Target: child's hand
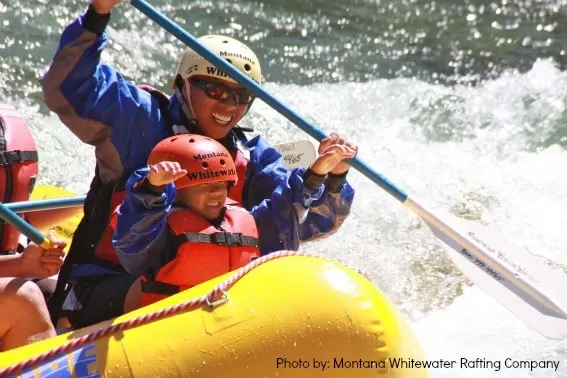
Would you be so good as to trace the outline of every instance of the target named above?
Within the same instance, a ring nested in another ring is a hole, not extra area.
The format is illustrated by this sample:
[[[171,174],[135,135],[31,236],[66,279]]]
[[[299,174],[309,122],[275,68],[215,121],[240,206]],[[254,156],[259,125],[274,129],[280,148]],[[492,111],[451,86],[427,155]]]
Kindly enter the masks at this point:
[[[148,180],[150,184],[156,187],[159,187],[173,182],[187,174],[186,170],[181,168],[178,162],[162,161],[162,162],[149,166],[150,172],[148,175]]]
[[[348,156],[344,156],[337,162],[333,168],[323,174],[325,174],[329,172],[336,175],[340,175],[345,173],[350,167],[349,163],[344,162],[343,159],[352,158],[357,154],[358,150],[358,146],[348,140],[335,132],[332,132],[329,137],[321,140],[318,150],[319,155],[322,156],[333,146],[342,146],[345,148],[343,153],[350,155]],[[313,165],[312,170],[314,173],[321,174],[316,171],[313,171]]]
[[[331,136],[322,140],[319,147],[319,156],[310,168],[315,174],[324,175],[330,172],[339,175],[347,171],[349,167],[348,163],[343,162],[344,159],[354,158],[357,152],[358,147],[335,133],[332,133]]]

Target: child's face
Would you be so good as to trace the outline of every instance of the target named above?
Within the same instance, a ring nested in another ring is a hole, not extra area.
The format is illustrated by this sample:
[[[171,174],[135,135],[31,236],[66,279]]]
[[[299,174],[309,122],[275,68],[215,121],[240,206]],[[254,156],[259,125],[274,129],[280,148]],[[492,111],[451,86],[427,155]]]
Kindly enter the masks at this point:
[[[223,209],[228,193],[228,182],[218,182],[214,183],[208,183],[184,188],[177,191],[175,202],[188,208],[199,214],[209,220],[213,220],[219,217],[222,209]]]

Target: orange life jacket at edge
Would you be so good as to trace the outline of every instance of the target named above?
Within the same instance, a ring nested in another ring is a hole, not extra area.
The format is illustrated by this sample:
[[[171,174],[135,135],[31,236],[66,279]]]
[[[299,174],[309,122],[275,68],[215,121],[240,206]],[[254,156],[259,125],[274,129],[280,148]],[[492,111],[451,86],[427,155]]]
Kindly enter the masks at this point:
[[[253,216],[243,208],[234,206],[235,202],[227,200],[226,210],[223,223],[218,229],[203,217],[187,209],[177,210],[168,215],[168,225],[176,242],[177,248],[170,261],[165,263],[152,277],[144,277],[142,281],[142,294],[141,305],[145,306],[162,299],[167,296],[189,288],[229,272],[245,266],[260,255],[257,227]]]
[[[37,177],[39,168],[37,147],[27,123],[23,117],[11,105],[0,104],[0,201],[7,203],[29,200],[30,195],[33,190]],[[18,250],[20,232],[12,226],[0,220],[0,253],[10,253]]]

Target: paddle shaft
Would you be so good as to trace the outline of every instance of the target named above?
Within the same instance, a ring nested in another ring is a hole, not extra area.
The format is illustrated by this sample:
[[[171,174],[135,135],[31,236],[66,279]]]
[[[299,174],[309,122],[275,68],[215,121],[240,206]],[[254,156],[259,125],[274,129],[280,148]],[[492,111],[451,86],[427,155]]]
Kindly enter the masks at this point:
[[[73,196],[75,197],[56,198],[40,200],[32,200],[16,202],[5,204],[5,206],[14,212],[20,213],[37,211],[66,208],[79,207],[83,206],[86,196]]]
[[[268,93],[261,87],[224,59],[204,46],[196,39],[168,18],[162,14],[144,0],[131,0],[131,4],[210,62],[218,68],[223,70],[242,85],[313,137],[319,140],[327,137],[322,131],[308,122]],[[365,163],[356,157],[349,163],[401,202],[408,208],[434,226],[445,233],[464,247],[474,252],[478,249],[463,234],[446,223],[413,199],[409,200],[407,194],[383,176],[376,172]],[[491,263],[495,262],[493,258],[489,256],[483,257]],[[482,255],[474,257],[481,259]]]
[[[320,140],[327,137],[322,131],[308,122],[268,93],[256,83],[241,72],[231,64],[204,46],[196,39],[154,8],[144,0],[132,0],[131,4],[139,10],[179,39],[218,68],[223,70],[258,97],[316,139]],[[474,253],[478,249],[460,232],[446,223],[413,199],[409,199],[407,194],[383,176],[376,172],[365,163],[356,157],[349,163],[401,202],[409,209],[446,234]],[[484,256],[490,263],[494,263],[494,259],[489,256]],[[474,256],[478,259],[482,259],[482,256]]]
[[[497,256],[491,256],[491,248],[480,248],[473,243],[466,231],[453,227],[447,222],[442,220],[413,199],[408,198],[408,194],[356,157],[348,162],[356,169],[401,202],[409,209],[421,217],[428,223],[458,244],[456,250],[460,253],[470,253],[477,263],[481,263],[489,267],[494,267],[500,274],[504,274],[511,282],[519,287],[531,297],[541,302],[548,302],[543,306],[550,307],[555,307],[555,303],[527,281],[525,276],[514,271],[509,264],[498,260]],[[325,133],[308,122],[268,93],[256,83],[242,73],[232,65],[205,47],[196,39],[168,18],[159,12],[144,0],[131,0],[132,5],[162,27],[217,67],[225,72],[240,84],[311,136],[319,141],[326,137]],[[489,270],[484,272],[490,274]]]
[[[0,217],[6,222],[10,224],[27,237],[31,240],[37,244],[47,248],[50,244],[49,240],[39,231],[21,218],[4,204],[0,202]]]
[[[162,14],[144,0],[131,0],[131,4],[147,16],[217,67],[223,70],[242,85],[313,137],[319,140],[327,137],[322,131],[308,122],[268,93],[260,86],[218,55],[204,46],[196,39],[168,18]],[[440,219],[430,211],[413,199],[409,199],[407,194],[383,176],[356,157],[349,162],[350,164],[401,202],[409,209],[455,240],[465,248],[473,250],[479,249],[472,244],[468,238],[445,222]],[[486,256],[487,261],[494,262],[493,258]],[[474,256],[480,259],[482,256]]]
[[[144,0],[130,0],[132,5],[147,16],[217,67],[225,72],[244,87],[299,127],[309,135],[319,141],[327,137],[323,131],[305,120],[295,112],[268,93],[259,85],[242,73],[232,65],[204,46],[196,39]],[[396,186],[383,176],[375,171],[366,163],[355,157],[354,159],[350,159],[349,164],[381,187],[401,202],[403,203],[407,197],[406,193]]]

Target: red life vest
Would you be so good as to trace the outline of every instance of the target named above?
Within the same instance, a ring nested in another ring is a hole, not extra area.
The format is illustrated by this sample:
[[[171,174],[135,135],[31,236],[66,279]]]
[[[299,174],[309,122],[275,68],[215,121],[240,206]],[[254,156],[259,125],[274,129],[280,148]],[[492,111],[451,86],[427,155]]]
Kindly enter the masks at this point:
[[[109,223],[101,237],[96,247],[94,255],[94,263],[100,263],[109,268],[115,268],[118,270],[123,270],[119,259],[115,251],[112,243],[112,239],[114,232],[114,218],[112,215]],[[110,209],[116,209],[122,203],[126,195],[125,190],[117,190],[112,193]]]
[[[159,269],[155,277],[150,279],[144,278],[142,284],[142,306],[148,305],[164,298],[168,295],[184,290],[244,266],[260,255],[257,227],[253,216],[243,208],[235,206],[233,201],[227,200],[225,217],[220,229],[213,226],[204,218],[187,209],[178,210],[171,213],[168,217],[168,225],[176,239],[178,247],[174,254],[172,259]]]
[[[38,156],[36,144],[29,128],[23,117],[11,105],[0,104],[0,200],[5,203],[29,200],[30,195],[34,187],[38,172]],[[0,221],[0,253],[17,251],[20,232],[10,225]]]

